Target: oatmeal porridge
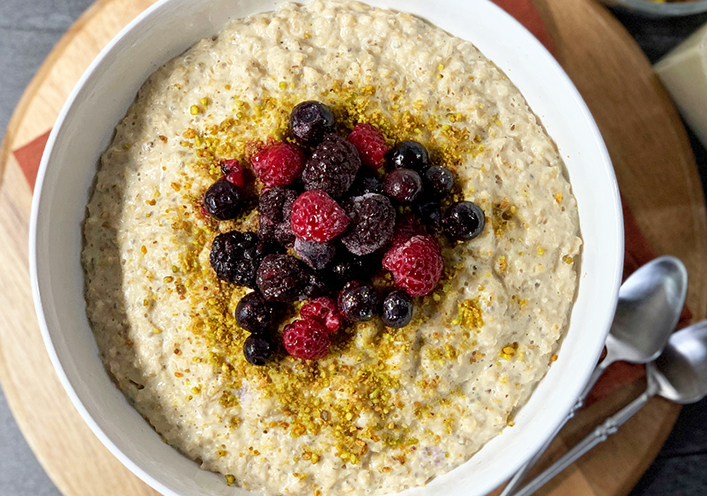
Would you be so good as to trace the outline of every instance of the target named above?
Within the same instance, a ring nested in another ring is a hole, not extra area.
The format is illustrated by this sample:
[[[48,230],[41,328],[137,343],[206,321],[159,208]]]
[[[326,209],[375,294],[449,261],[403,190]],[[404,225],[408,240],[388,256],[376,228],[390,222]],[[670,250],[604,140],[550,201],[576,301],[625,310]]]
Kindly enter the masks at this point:
[[[508,425],[557,356],[575,296],[581,243],[577,207],[557,148],[510,79],[472,45],[416,17],[346,1],[317,1],[302,6],[288,2],[276,11],[231,21],[216,38],[201,41],[160,68],[144,83],[101,159],[85,222],[82,260],[86,275],[87,312],[106,368],[124,395],[166,441],[207,470],[222,474],[227,484],[269,495],[387,494],[422,485],[462,464]],[[320,274],[331,274],[343,251],[350,265],[337,275],[359,282],[336,286],[326,321],[309,318],[312,299],[332,289]],[[303,101],[315,109],[329,134],[307,138],[298,134],[308,117],[294,117]],[[247,321],[263,307],[276,323],[267,339]],[[326,177],[334,154],[340,155],[335,176]],[[420,167],[403,163],[423,156]],[[414,233],[399,241],[406,224]],[[402,274],[406,262],[416,269]]]

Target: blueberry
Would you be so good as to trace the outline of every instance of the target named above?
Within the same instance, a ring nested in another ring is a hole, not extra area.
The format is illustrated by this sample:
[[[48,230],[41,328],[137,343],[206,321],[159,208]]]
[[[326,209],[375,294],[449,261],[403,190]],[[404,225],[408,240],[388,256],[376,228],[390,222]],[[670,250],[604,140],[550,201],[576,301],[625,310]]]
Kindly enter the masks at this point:
[[[375,254],[364,256],[355,256],[342,247],[337,253],[332,263],[328,268],[333,283],[339,287],[350,281],[357,279],[366,280],[378,272],[381,268],[381,259]]]
[[[441,199],[447,196],[451,191],[454,184],[454,175],[449,169],[439,166],[432,166],[424,174],[424,187],[427,194],[432,198]]]
[[[304,240],[300,238],[296,238],[294,245],[294,251],[307,265],[316,270],[323,270],[332,260],[336,252],[334,245],[330,243],[320,243]]]
[[[436,232],[441,228],[442,216],[440,205],[438,201],[426,199],[422,201],[419,201],[412,206],[412,212],[421,219],[424,224]]]
[[[264,300],[261,295],[256,292],[251,292],[242,297],[238,303],[235,312],[235,316],[237,324],[244,329],[254,334],[264,334],[272,332],[277,323],[274,316],[274,308]]]
[[[404,289],[397,289],[390,292],[383,301],[382,306],[382,320],[386,326],[397,328],[403,327],[410,323],[413,315],[413,306],[412,299]]]
[[[354,182],[350,188],[347,194],[348,197],[362,196],[369,193],[374,193],[383,194],[383,184],[380,178],[370,172],[369,168],[361,167],[357,176]]]
[[[257,269],[266,252],[266,246],[261,242],[255,233],[249,232],[230,231],[216,236],[212,243],[210,255],[210,262],[218,278],[224,281],[247,287],[255,288],[255,278]]]
[[[334,117],[330,108],[321,102],[315,101],[305,101],[295,106],[290,117],[290,124],[293,134],[301,144],[312,146],[319,144],[323,138],[325,134],[333,132],[334,121]]]
[[[273,341],[260,335],[249,335],[244,342],[243,350],[245,358],[250,364],[258,366],[263,366],[275,355],[277,348]]]
[[[405,168],[411,169],[422,174],[429,168],[430,164],[429,154],[426,148],[417,141],[407,140],[399,143],[391,150],[389,158],[390,169]]]
[[[404,168],[400,168],[394,170],[387,175],[384,182],[384,190],[387,195],[401,204],[409,204],[415,201],[422,191],[422,181],[419,174],[411,169]]]
[[[473,239],[483,232],[485,224],[485,216],[483,210],[477,205],[471,202],[459,202],[453,204],[448,208],[442,221],[443,228],[449,237],[455,241],[465,241]]]
[[[369,284],[363,283],[359,281],[351,281],[345,285],[339,294],[338,299],[338,306],[342,315],[349,320],[355,322],[371,320],[376,313],[379,301],[378,296],[374,288]]]
[[[207,212],[212,216],[220,220],[227,220],[236,218],[240,213],[242,208],[241,193],[236,186],[222,178],[217,181],[206,191],[203,204]]]

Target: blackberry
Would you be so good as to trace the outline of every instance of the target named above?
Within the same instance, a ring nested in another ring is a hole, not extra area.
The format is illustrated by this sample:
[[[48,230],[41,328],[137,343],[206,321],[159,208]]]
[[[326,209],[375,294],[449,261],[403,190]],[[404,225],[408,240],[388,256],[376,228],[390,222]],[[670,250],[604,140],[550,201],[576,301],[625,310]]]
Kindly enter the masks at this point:
[[[293,108],[290,118],[290,125],[292,132],[299,142],[305,145],[314,146],[320,143],[325,134],[333,132],[334,122],[334,117],[330,108],[321,102],[315,101],[306,101],[300,103]]]
[[[311,241],[307,241],[297,237],[294,243],[295,252],[307,265],[316,270],[322,270],[325,266],[331,262],[334,257],[336,250],[334,246],[330,243],[319,243]]]
[[[432,198],[441,199],[447,196],[451,191],[454,184],[454,174],[447,168],[439,166],[433,166],[426,170],[423,177],[424,179],[424,187],[426,194]]]
[[[455,241],[468,241],[478,236],[483,232],[485,225],[485,216],[483,210],[477,205],[471,202],[456,202],[448,208],[442,221],[443,228],[448,236]]]
[[[322,190],[335,199],[341,198],[348,190],[355,180],[357,172],[361,166],[361,160],[354,145],[335,134],[328,134],[315,149],[306,163],[302,176],[306,190]]]
[[[293,256],[284,254],[270,254],[263,259],[257,270],[256,280],[257,286],[266,301],[273,302],[280,302],[289,303],[303,298],[309,281],[309,275],[301,262]]]
[[[405,168],[411,169],[422,175],[429,168],[430,164],[429,154],[426,148],[417,141],[407,140],[399,143],[391,150],[389,158],[390,169]]]
[[[396,216],[396,212],[389,199],[381,194],[370,193],[362,196],[354,197],[345,204],[344,208],[351,221],[348,231],[341,237],[341,241],[351,253],[361,256],[370,254],[387,244],[392,240]]]
[[[275,319],[275,313],[273,307],[263,299],[261,295],[256,292],[251,292],[242,297],[238,303],[235,312],[235,316],[237,324],[244,329],[254,334],[264,334],[272,332],[277,323]]]
[[[213,241],[210,256],[210,262],[218,278],[229,283],[255,288],[256,271],[266,251],[265,245],[260,242],[258,237],[255,233],[249,232],[230,231],[216,236]]]
[[[261,366],[265,365],[277,353],[277,347],[273,341],[268,338],[258,335],[249,335],[244,342],[243,350],[245,358],[251,365]]]
[[[373,318],[376,313],[379,301],[378,295],[372,285],[356,281],[351,281],[346,284],[339,293],[338,300],[338,304],[339,310],[344,317],[353,322],[367,321]]]
[[[227,220],[236,218],[240,214],[242,207],[242,203],[241,192],[235,185],[223,178],[221,178],[208,188],[205,194],[203,203],[206,210],[209,214],[219,220]]]
[[[413,312],[413,305],[412,298],[402,289],[397,289],[390,292],[383,301],[382,306],[382,313],[381,318],[385,325],[389,327],[398,328],[406,326],[412,320]]]
[[[419,174],[411,169],[404,168],[400,168],[394,170],[387,175],[384,182],[384,190],[387,195],[401,204],[405,205],[414,202],[419,196],[422,191],[422,181]]]
[[[262,240],[271,243],[276,243],[287,246],[291,246],[295,239],[290,222],[290,215],[292,206],[298,195],[297,191],[280,187],[274,187],[266,190],[259,196],[259,235]]]

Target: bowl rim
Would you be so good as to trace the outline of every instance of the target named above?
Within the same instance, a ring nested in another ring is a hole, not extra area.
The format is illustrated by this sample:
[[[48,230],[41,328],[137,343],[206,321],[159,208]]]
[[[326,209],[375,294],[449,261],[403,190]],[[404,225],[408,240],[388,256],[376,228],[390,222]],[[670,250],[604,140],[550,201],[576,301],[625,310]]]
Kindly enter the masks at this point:
[[[164,484],[126,455],[106,433],[85,407],[65,371],[54,344],[47,320],[38,269],[38,226],[45,179],[53,151],[59,138],[64,122],[85,85],[103,61],[125,37],[129,36],[136,26],[149,21],[168,4],[177,0],[158,0],[125,26],[104,48],[84,72],[61,110],[47,142],[38,173],[33,197],[30,224],[29,247],[30,275],[35,308],[42,336],[53,366],[67,394],[85,422],[99,439],[120,462],[147,484],[162,494],[179,496],[176,492]],[[617,251],[613,266],[607,268],[606,275],[611,277],[609,284],[610,304],[600,325],[604,336],[608,333],[615,309],[623,268],[623,218],[621,212],[621,201],[615,175],[608,152],[599,130],[585,102],[570,79],[551,54],[527,29],[508,13],[490,0],[475,0],[485,4],[516,27],[518,34],[522,34],[535,54],[552,67],[566,90],[573,96],[593,135],[586,137],[595,143],[597,155],[607,167],[607,172],[611,178],[611,187],[607,192],[608,200],[614,207],[615,218],[611,220],[615,228],[611,234],[615,237]],[[565,402],[557,408],[557,412],[568,412],[590,375],[592,368],[586,370],[585,381],[577,381],[575,395],[566,395]],[[597,363],[605,342],[597,340],[595,349],[585,350],[592,363]],[[515,464],[505,467],[506,479],[532,455],[534,449],[524,457],[518,458]],[[549,432],[554,432],[565,416],[556,415],[556,420],[547,423]],[[579,269],[578,279],[582,277],[583,267]],[[495,485],[489,485],[487,492],[494,489]]]

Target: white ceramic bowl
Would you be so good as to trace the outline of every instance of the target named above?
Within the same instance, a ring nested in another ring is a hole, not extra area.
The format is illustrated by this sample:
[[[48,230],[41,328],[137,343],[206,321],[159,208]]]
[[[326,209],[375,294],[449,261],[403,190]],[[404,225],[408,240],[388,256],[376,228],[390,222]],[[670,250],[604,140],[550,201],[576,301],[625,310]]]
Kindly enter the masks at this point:
[[[57,372],[73,403],[96,435],[131,471],[164,495],[248,494],[226,486],[223,477],[203,470],[162,441],[113,384],[104,369],[85,312],[83,271],[81,267],[82,221],[100,153],[107,147],[114,129],[145,79],[164,62],[179,54],[200,39],[216,34],[227,20],[277,8],[281,0],[162,0],[136,19],[113,40],[88,69],[66,103],[51,134],[41,165],[33,204],[30,246],[30,263],[36,309],[44,339]],[[565,417],[588,378],[598,358],[614,312],[622,268],[623,246],[622,217],[616,181],[607,151],[591,115],[570,80],[542,45],[511,17],[487,0],[369,0],[371,4],[417,14],[457,36],[471,40],[516,83],[561,149],[577,199],[584,245],[579,290],[569,329],[557,361],[515,419],[516,425],[491,441],[466,464],[424,487],[411,490],[409,494],[484,495],[508,477],[539,448]]]

